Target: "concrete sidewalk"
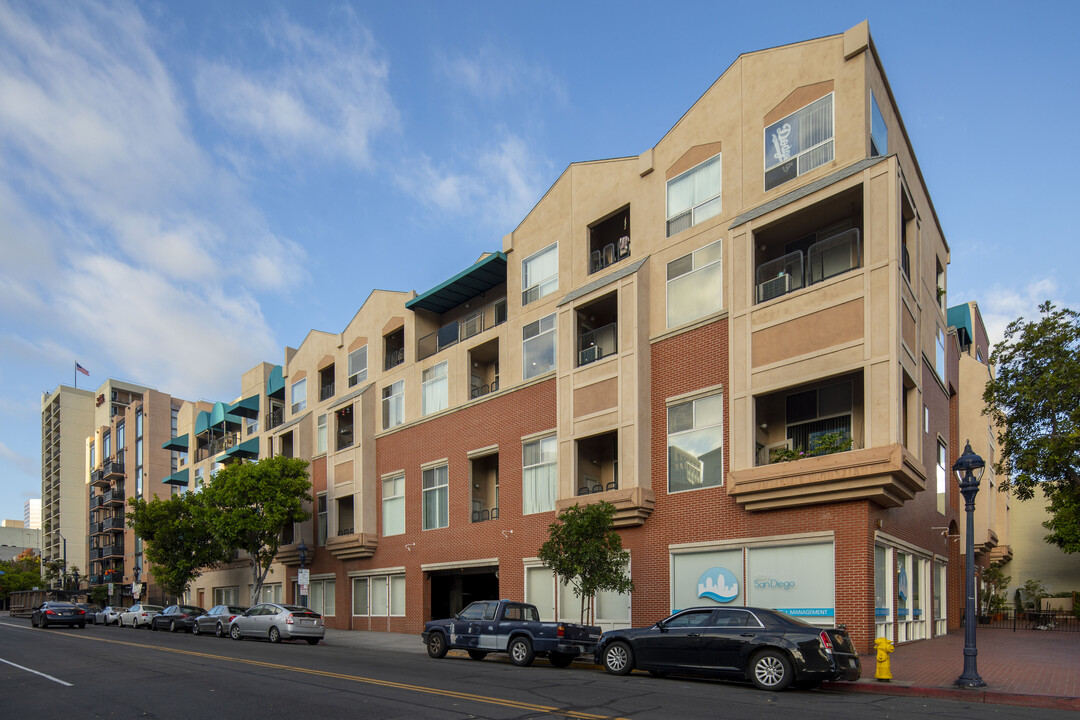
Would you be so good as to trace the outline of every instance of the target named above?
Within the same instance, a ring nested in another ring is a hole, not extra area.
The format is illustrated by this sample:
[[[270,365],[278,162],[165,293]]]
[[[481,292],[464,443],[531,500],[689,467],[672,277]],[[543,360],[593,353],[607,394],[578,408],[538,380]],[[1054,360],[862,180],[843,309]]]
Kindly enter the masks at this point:
[[[1080,711],[1080,633],[994,629],[980,631],[977,636],[977,670],[988,687],[978,690],[956,688],[954,682],[962,672],[964,638],[962,630],[931,639],[899,645],[891,657],[893,681],[885,683],[874,681],[876,662],[873,654],[862,656],[862,679],[856,683],[840,682],[825,683],[822,690],[922,697]],[[325,644],[421,655],[427,655],[419,634],[410,634],[326,629]],[[575,664],[591,665],[590,659],[579,659]]]

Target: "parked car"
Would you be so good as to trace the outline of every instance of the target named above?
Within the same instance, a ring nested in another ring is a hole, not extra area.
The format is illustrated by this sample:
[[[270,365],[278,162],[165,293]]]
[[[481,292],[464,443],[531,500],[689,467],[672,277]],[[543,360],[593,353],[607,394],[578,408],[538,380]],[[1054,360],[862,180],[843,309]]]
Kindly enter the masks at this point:
[[[229,625],[235,617],[247,611],[248,607],[225,605],[216,605],[205,614],[195,618],[192,627],[192,633],[196,635],[212,633],[218,637],[227,637],[229,630]]]
[[[147,604],[135,604],[126,610],[121,612],[119,616],[118,623],[121,627],[128,626],[134,628],[145,627],[149,627],[150,620],[153,615],[163,610],[163,606]]]
[[[151,617],[149,626],[150,630],[166,629],[173,633],[179,630],[188,631],[192,629],[195,618],[206,613],[205,609],[195,606],[174,604],[165,608]]]
[[[86,624],[86,612],[71,602],[55,601],[46,601],[33,610],[31,614],[31,623],[33,627],[45,628],[51,625],[66,625],[84,628]]]
[[[592,652],[600,635],[600,628],[560,622],[540,622],[538,608],[530,604],[505,600],[475,601],[451,618],[428,621],[421,635],[431,658],[443,658],[450,648],[466,649],[473,660],[481,660],[492,652],[508,653],[512,662],[519,666],[529,666],[536,655],[545,656],[553,666],[562,667],[569,665],[575,657]]]
[[[93,604],[83,603],[75,603],[79,608],[83,610],[86,615],[86,619],[89,624],[96,624],[96,614],[102,609],[98,606]]]
[[[110,625],[119,623],[119,615],[125,609],[109,605],[105,607],[96,613],[94,621],[97,624]]]
[[[238,641],[246,637],[267,639],[274,644],[284,639],[305,639],[310,645],[318,644],[325,634],[325,626],[321,615],[304,607],[274,603],[262,603],[233,618],[228,627],[230,637]]]
[[[713,675],[726,678],[751,680],[759,689],[777,691],[792,685],[804,689],[815,687],[825,680],[858,680],[861,668],[858,655],[845,629],[815,626],[776,610],[751,607],[696,607],[681,611],[646,628],[613,630],[603,633],[595,650],[595,661],[612,674],[623,675],[636,668],[661,676],[669,673]]]

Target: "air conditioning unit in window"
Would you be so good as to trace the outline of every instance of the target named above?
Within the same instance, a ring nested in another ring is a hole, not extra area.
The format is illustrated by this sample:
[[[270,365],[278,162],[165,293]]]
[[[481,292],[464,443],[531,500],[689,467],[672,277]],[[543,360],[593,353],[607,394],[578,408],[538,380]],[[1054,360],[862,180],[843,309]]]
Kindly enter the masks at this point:
[[[579,366],[585,365],[594,362],[602,357],[602,349],[598,346],[592,346],[579,351]]]
[[[783,295],[791,291],[792,287],[792,276],[786,273],[772,279],[761,283],[757,287],[757,302],[763,302]]]

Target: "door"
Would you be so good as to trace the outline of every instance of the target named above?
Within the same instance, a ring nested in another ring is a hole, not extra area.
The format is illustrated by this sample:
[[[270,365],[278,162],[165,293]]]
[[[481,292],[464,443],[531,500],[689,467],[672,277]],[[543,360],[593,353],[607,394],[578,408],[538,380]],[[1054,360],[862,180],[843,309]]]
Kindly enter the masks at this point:
[[[746,646],[755,644],[758,634],[764,632],[764,628],[753,614],[747,611],[733,608],[719,608],[716,612],[711,625],[705,632],[702,642],[702,667],[716,671],[742,671],[742,664],[743,650]]]
[[[639,659],[639,664],[654,667],[668,667],[697,668],[702,666],[702,638],[709,625],[714,611],[710,609],[685,611],[663,621],[636,642],[635,651]]]

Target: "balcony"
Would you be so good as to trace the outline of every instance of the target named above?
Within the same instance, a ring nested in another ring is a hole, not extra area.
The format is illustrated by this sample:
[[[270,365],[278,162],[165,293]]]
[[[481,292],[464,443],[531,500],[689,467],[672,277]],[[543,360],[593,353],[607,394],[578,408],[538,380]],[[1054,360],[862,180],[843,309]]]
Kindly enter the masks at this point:
[[[284,406],[275,406],[271,408],[268,417],[268,429],[273,429],[284,424]]]
[[[331,382],[320,387],[320,401],[324,401],[334,396],[335,392],[335,382]]]
[[[117,557],[122,558],[124,554],[124,545],[120,543],[99,548],[102,552],[101,558],[108,558]]]
[[[403,363],[405,342],[404,327],[399,328],[383,336],[384,352],[384,370],[389,370]]]
[[[326,549],[337,559],[342,561],[367,558],[372,557],[378,545],[378,535],[366,533],[356,533],[350,528],[339,532],[337,537],[327,538]]]
[[[103,577],[105,576],[98,574],[94,575],[91,575],[88,580],[89,584],[92,586],[102,585],[104,582]]]
[[[102,583],[124,583],[123,572],[118,570],[113,571],[107,572],[102,576]]]
[[[125,468],[123,459],[119,458],[111,458],[103,464],[103,479],[111,481],[124,478]]]
[[[655,494],[650,488],[632,487],[600,491],[600,492],[560,499],[556,501],[556,513],[560,513],[576,505],[596,504],[606,501],[615,506],[616,512],[612,524],[617,528],[641,526],[652,513],[655,505]]]
[[[119,488],[108,492],[103,495],[103,501],[106,506],[113,505],[123,505],[125,502],[125,496],[123,488]]]
[[[589,260],[588,273],[594,273],[630,257],[631,236],[630,229],[630,207],[626,206],[609,217],[594,224],[589,229]]]
[[[102,469],[94,469],[90,475],[90,484],[93,486],[106,486],[110,484],[110,481],[106,480]]]
[[[578,367],[586,365],[616,353],[618,349],[617,342],[617,323],[612,323],[580,334],[578,340]]]
[[[124,531],[124,517],[111,517],[104,520],[102,524],[104,531]]]
[[[100,547],[96,548],[90,548],[90,554],[89,559],[92,561],[103,559],[104,555],[103,548]]]
[[[385,356],[384,370],[389,370],[404,362],[404,348],[399,348],[397,349],[388,351]]]
[[[287,566],[300,566],[299,551],[299,541],[294,543],[284,544],[279,547],[277,555],[275,559]],[[309,567],[313,563],[317,554],[317,548],[312,545],[304,544],[307,545],[306,562]]]
[[[90,535],[96,535],[101,534],[104,530],[104,526],[103,522],[97,522],[95,523],[91,523],[88,529]]]
[[[97,495],[91,497],[90,502],[90,509],[92,510],[97,508],[103,505],[104,501],[104,495]]]
[[[419,339],[417,346],[417,359],[422,360],[458,343],[506,322],[507,317],[506,298],[501,298],[478,309],[459,319],[448,322],[435,331]]]

